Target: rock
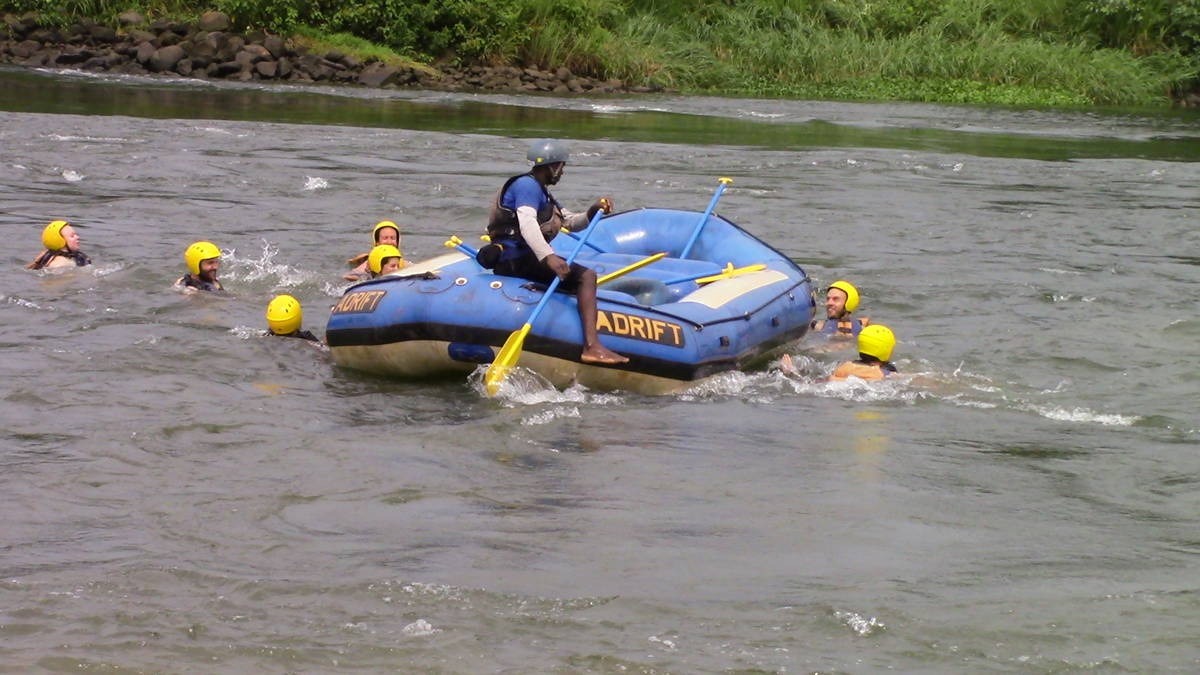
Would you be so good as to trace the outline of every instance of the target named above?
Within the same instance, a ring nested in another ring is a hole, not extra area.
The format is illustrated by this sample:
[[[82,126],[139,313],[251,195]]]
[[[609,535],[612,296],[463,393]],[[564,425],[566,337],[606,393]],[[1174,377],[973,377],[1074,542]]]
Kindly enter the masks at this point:
[[[156,35],[148,31],[139,29],[136,29],[128,31],[127,36],[131,43],[135,44],[139,44],[147,42],[151,42],[156,39]]]
[[[357,80],[359,84],[371,87],[381,87],[395,82],[398,78],[400,72],[399,69],[380,63],[375,63],[366,67],[358,76]]]
[[[217,60],[225,61],[232,60],[245,44],[244,39],[236,35],[223,34],[225,39],[221,43],[215,56]]]
[[[254,67],[255,72],[261,77],[267,79],[273,79],[277,76],[278,70],[278,64],[276,61],[264,60],[256,63]]]
[[[65,51],[59,55],[55,60],[55,64],[60,65],[72,65],[82,63],[94,57],[95,53],[89,50],[83,49],[72,51]]]
[[[197,23],[197,28],[202,31],[227,31],[230,27],[230,20],[228,15],[218,11],[209,11],[202,14]]]
[[[248,71],[258,59],[254,54],[245,50],[241,50],[235,56],[234,61],[241,65],[241,70]]]
[[[155,51],[151,57],[145,62],[149,70],[153,72],[162,72],[174,70],[176,66],[186,55],[182,47],[178,45],[171,45],[162,47]]]
[[[136,11],[130,10],[119,13],[117,19],[119,25],[123,27],[132,26],[136,26],[145,24],[145,17]]]
[[[107,26],[93,25],[88,28],[89,36],[94,43],[110,44],[116,42],[118,38],[116,30]]]
[[[255,62],[272,58],[271,52],[261,45],[252,43],[244,45],[242,52],[253,55]]]
[[[13,56],[19,59],[27,59],[39,50],[43,46],[39,42],[32,40],[25,40],[12,47],[12,52]]]
[[[286,55],[286,49],[284,41],[277,36],[267,36],[262,43],[274,59],[279,59]]]
[[[137,48],[135,57],[137,62],[140,64],[146,64],[153,57],[157,50],[156,46],[151,42],[143,42]]]
[[[110,67],[109,58],[102,56],[94,56],[83,63],[80,67],[85,70],[106,70]]]
[[[242,64],[235,61],[222,62],[210,64],[205,71],[212,77],[216,77],[223,78],[242,71]]]
[[[56,30],[43,28],[37,28],[28,34],[28,38],[42,44],[57,44],[63,42],[62,36],[60,32]]]

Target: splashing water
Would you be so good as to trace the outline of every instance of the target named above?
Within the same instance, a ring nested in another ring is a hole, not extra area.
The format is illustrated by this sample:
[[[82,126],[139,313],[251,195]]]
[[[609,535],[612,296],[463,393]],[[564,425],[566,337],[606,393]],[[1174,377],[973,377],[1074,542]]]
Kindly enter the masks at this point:
[[[279,247],[264,239],[261,253],[258,258],[242,258],[237,255],[237,250],[233,248],[222,251],[223,260],[230,266],[224,277],[237,281],[252,282],[263,280],[273,280],[275,288],[293,288],[307,281],[318,279],[317,275],[282,263],[276,263],[275,259],[279,252]]]

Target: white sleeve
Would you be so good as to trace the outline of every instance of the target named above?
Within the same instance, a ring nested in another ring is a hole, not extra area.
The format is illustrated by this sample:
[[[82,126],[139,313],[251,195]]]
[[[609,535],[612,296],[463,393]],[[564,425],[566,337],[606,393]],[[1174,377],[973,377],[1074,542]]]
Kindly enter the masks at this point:
[[[555,252],[546,240],[537,221],[536,211],[531,206],[521,206],[516,209],[520,232],[525,241],[530,246],[539,262]]]

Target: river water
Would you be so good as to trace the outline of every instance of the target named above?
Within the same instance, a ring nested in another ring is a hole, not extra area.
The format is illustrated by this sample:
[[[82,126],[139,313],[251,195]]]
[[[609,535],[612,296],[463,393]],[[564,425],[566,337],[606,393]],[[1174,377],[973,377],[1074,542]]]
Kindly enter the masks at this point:
[[[1200,668],[1200,228],[1200,115],[1185,111],[1063,111],[670,97],[566,99],[317,88],[283,88],[0,70],[0,220],[5,236],[0,286],[0,672],[845,673],[895,672],[1194,672]],[[262,337],[264,305],[278,291],[298,296],[317,334],[343,288],[344,259],[367,249],[371,224],[386,217],[402,224],[407,257],[435,256],[450,233],[473,240],[499,182],[522,169],[529,139],[568,138],[574,154],[556,196],[576,207],[609,193],[618,205],[704,209],[720,175],[734,178],[716,210],[799,261],[821,286],[843,276],[859,285],[863,314],[896,330],[901,378],[882,384],[825,384],[821,377],[848,354],[807,338],[792,349],[799,377],[775,369],[725,375],[680,395],[660,397],[528,385],[489,400],[472,381],[402,382],[342,370],[301,342]],[[54,276],[24,270],[51,218],[76,221],[95,266]],[[223,248],[226,297],[184,297],[172,291],[186,245],[203,237]]]

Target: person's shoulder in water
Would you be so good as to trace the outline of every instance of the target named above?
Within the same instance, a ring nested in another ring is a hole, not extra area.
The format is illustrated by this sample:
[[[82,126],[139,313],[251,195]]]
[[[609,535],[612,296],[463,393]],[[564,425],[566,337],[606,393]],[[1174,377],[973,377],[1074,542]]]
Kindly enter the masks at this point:
[[[43,230],[41,238],[45,250],[26,266],[27,269],[36,270],[81,267],[91,264],[91,259],[80,250],[81,239],[75,227],[66,220],[56,220],[49,223]]]
[[[887,327],[881,324],[873,324],[862,329],[857,338],[859,359],[840,363],[830,377],[830,381],[843,381],[853,377],[865,380],[881,380],[899,371],[890,361],[896,342],[893,332]]]

